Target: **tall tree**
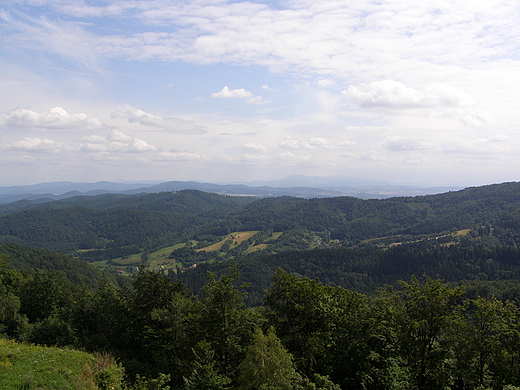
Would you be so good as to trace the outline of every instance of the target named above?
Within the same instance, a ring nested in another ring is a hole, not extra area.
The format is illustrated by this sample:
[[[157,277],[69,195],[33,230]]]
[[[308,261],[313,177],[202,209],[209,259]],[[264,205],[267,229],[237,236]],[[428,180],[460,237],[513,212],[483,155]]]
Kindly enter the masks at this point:
[[[423,284],[416,278],[412,278],[411,283],[401,282],[401,291],[395,291],[391,289],[382,290],[381,295],[386,296],[388,304],[393,305],[393,316],[391,320],[396,330],[398,348],[399,352],[411,374],[411,387],[417,389],[438,389],[442,388],[451,381],[451,373],[447,364],[451,349],[449,343],[448,330],[453,321],[456,302],[463,292],[462,288],[451,288],[440,281],[427,278]]]
[[[253,310],[246,310],[243,300],[245,293],[241,290],[246,286],[237,283],[241,276],[237,268],[233,266],[228,275],[222,275],[218,277],[212,273],[208,273],[208,280],[203,290],[202,308],[199,325],[200,339],[207,338],[215,352],[215,357],[220,364],[222,371],[227,373],[230,377],[234,378],[239,364],[245,356],[245,346],[249,344],[254,330],[258,325],[259,318]]]
[[[309,377],[316,373],[323,375],[330,375],[334,381],[342,380],[345,385],[354,386],[359,385],[359,371],[363,369],[367,351],[364,345],[365,331],[366,300],[364,296],[344,289],[323,285],[316,279],[301,278],[278,269],[274,278],[274,283],[265,296],[264,302],[269,308],[268,318],[276,330],[282,342],[295,357],[295,362],[299,370]]]
[[[300,376],[295,370],[292,359],[292,355],[285,349],[276,335],[272,326],[265,335],[259,328],[253,336],[253,343],[248,347],[245,359],[239,366],[239,390],[289,390],[294,388],[297,383],[301,380]]]
[[[218,365],[215,359],[215,354],[211,347],[211,344],[206,341],[200,341],[193,350],[193,353],[195,358],[192,364],[190,375],[184,378],[185,390],[226,390],[230,388],[231,379],[220,372]]]
[[[506,384],[515,384],[514,379],[519,370],[517,349],[518,343],[517,323],[518,319],[518,308],[510,302],[502,302],[494,298],[486,299],[481,297],[465,301],[464,305],[460,307],[460,316],[456,324],[452,327],[457,371],[458,384],[467,388],[490,387],[494,388],[501,387]]]

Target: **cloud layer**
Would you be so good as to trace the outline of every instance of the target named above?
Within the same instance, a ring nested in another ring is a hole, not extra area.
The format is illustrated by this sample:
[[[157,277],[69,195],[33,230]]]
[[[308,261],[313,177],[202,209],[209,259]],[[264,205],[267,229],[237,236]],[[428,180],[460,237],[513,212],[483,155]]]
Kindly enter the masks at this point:
[[[422,2],[411,0],[389,0],[384,2],[287,0],[282,2],[134,0],[130,1],[6,0],[0,12],[0,171],[0,184],[44,179],[71,180],[88,172],[92,180],[153,179],[164,180],[175,179],[221,181],[275,178],[290,174],[345,175],[405,182],[426,180],[441,184],[467,182],[471,184],[520,179],[520,145],[517,113],[520,102],[520,3],[507,0],[479,1],[453,0]]]
[[[83,113],[70,114],[61,107],[55,107],[41,114],[29,109],[20,109],[12,111],[6,114],[0,114],[0,118],[3,126],[18,128],[33,128],[38,129],[61,130],[87,129],[92,130],[101,129],[109,127],[99,119],[94,117],[90,117]]]

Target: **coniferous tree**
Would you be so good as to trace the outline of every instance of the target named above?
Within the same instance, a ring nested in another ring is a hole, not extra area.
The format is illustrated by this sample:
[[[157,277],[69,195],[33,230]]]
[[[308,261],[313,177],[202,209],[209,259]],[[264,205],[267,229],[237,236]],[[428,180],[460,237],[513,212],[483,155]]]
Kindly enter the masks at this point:
[[[230,388],[231,379],[220,372],[218,365],[215,359],[215,354],[211,347],[210,343],[206,341],[200,341],[193,350],[193,352],[195,359],[192,364],[190,376],[184,378],[185,390],[226,390]]]

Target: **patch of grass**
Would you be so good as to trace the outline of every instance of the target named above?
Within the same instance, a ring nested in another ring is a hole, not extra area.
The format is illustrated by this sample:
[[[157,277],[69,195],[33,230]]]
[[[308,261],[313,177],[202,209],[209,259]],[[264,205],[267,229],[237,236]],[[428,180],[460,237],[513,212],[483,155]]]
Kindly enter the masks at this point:
[[[100,388],[117,390],[122,389],[124,372],[122,366],[116,362],[110,355],[102,354],[93,355],[85,352],[69,349],[64,349],[53,347],[47,347],[18,343],[12,340],[0,339],[0,389],[20,389],[35,390],[39,389],[52,390],[95,390]]]
[[[101,260],[103,261],[99,261],[91,262],[90,264],[96,267],[103,268],[105,268],[107,265],[107,261],[109,260]]]
[[[1,363],[0,388],[9,389],[95,389],[93,378],[88,382],[81,379],[86,367],[95,364],[95,360],[93,356],[87,353],[78,351],[21,344],[5,339],[0,341],[0,359]]]
[[[470,229],[463,229],[458,231],[453,234],[456,237],[462,237],[467,235],[472,230]]]
[[[269,245],[264,243],[262,244],[256,245],[251,247],[247,250],[245,252],[246,254],[253,253],[258,251],[267,249]]]
[[[230,250],[236,247],[253,236],[259,232],[257,231],[244,231],[242,232],[234,232],[224,237],[221,241],[208,246],[203,248],[197,249],[198,252],[203,251],[208,252],[212,252],[220,250],[227,241],[231,241]]]
[[[150,268],[157,268],[163,266],[166,268],[170,268],[178,266],[182,266],[182,264],[175,261],[175,259],[170,259],[169,256],[174,250],[182,248],[188,244],[186,243],[182,243],[167,247],[166,247],[154,252],[150,253],[148,259],[149,264]]]
[[[114,259],[113,262],[114,265],[126,266],[133,265],[137,265],[141,263],[142,263],[142,259],[141,254],[135,254],[124,258]]]
[[[241,244],[242,242],[247,240],[259,232],[257,231],[244,231],[246,232],[241,232],[231,233],[230,236],[233,242],[231,248],[233,248]]]
[[[284,232],[274,232],[276,233],[272,233],[271,237],[270,237],[265,240],[264,239],[264,243],[266,243],[277,240],[283,233]]]

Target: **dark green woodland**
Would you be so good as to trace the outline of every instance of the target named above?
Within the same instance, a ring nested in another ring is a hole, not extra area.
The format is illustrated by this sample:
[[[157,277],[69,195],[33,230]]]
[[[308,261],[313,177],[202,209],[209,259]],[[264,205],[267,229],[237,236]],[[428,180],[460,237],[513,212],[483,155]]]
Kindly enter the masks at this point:
[[[520,183],[504,183],[430,196],[364,200],[348,197],[314,199],[231,197],[191,190],[155,194],[82,196],[53,202],[22,201],[0,206],[0,336],[22,342],[109,354],[125,372],[118,386],[122,389],[310,389],[520,389]]]

